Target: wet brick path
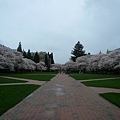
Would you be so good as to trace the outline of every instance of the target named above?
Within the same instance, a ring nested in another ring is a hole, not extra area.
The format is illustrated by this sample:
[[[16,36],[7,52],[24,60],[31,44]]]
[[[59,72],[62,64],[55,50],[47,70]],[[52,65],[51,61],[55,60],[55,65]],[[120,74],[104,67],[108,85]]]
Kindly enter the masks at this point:
[[[50,82],[48,82],[39,88],[34,92],[17,105],[13,108],[8,111],[0,117],[0,120],[120,120],[120,109],[102,98],[93,90],[83,85],[77,81],[76,81],[72,78],[66,75],[60,74],[62,75],[59,74],[53,78]]]

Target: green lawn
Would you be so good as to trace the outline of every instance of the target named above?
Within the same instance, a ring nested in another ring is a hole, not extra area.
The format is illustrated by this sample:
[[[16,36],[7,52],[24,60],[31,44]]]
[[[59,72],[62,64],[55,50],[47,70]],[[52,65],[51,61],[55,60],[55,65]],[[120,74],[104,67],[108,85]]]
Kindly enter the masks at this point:
[[[112,88],[120,89],[120,78],[116,78],[118,79],[107,80],[103,80],[91,81],[82,82],[83,84],[87,86],[98,87]]]
[[[0,76],[0,84],[9,83],[23,83],[28,81],[17,80],[14,80],[6,78],[1,78]]]
[[[100,95],[112,103],[119,107],[120,107],[120,93],[103,93],[105,94],[100,94]]]
[[[13,85],[9,86],[0,86],[0,115],[1,115],[8,110],[14,106],[22,100],[27,96],[30,94],[39,87],[41,86],[38,85]],[[35,73],[19,74],[2,74],[3,76],[7,76],[19,78],[31,79],[35,80],[44,81],[48,81],[56,75],[55,73],[51,72],[52,73],[42,72],[44,73],[35,72]],[[0,78],[0,84],[5,83],[16,83],[25,82],[27,81],[18,80],[14,80],[6,78]]]
[[[116,78],[118,79],[106,80],[101,80],[95,81],[91,81],[81,82],[85,85],[88,86],[97,87],[112,88],[120,89],[120,78]],[[117,106],[120,107],[120,93],[106,93],[102,94],[99,94],[103,97]]]
[[[41,86],[37,85],[13,85],[15,86],[11,85],[13,86],[0,86],[0,115],[1,115],[8,110],[14,106],[22,100],[27,96],[30,94],[39,87]]]
[[[120,75],[114,75],[106,74],[108,75],[104,74],[70,74],[70,76],[77,80],[82,80],[95,79],[105,78],[109,78],[120,77]]]
[[[35,80],[44,81],[48,81],[56,75],[54,74],[7,74],[6,76],[14,77],[18,78],[22,78]]]

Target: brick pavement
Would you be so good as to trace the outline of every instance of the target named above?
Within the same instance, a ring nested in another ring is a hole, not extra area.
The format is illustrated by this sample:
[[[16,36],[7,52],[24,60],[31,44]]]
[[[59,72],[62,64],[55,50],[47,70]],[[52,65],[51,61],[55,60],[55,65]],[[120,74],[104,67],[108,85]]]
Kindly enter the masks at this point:
[[[87,87],[70,77],[66,75],[61,75],[59,74],[56,76],[50,81],[43,85],[30,95],[17,105],[4,114],[0,117],[0,120],[120,120],[120,108],[117,107],[110,103],[106,100],[101,97],[93,90],[88,87]]]

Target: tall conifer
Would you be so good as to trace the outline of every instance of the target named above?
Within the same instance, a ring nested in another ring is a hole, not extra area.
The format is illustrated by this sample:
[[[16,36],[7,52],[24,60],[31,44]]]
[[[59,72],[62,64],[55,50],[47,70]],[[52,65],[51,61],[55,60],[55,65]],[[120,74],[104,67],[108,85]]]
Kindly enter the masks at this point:
[[[36,52],[34,58],[34,62],[39,63],[40,59],[39,58],[38,52]]]
[[[17,49],[18,52],[22,52],[22,46],[20,41],[19,44],[19,45]]]
[[[75,62],[77,58],[77,57],[84,56],[85,55],[85,51],[83,49],[84,47],[78,40],[77,45],[76,43],[71,53],[73,56],[71,56],[71,59]]]

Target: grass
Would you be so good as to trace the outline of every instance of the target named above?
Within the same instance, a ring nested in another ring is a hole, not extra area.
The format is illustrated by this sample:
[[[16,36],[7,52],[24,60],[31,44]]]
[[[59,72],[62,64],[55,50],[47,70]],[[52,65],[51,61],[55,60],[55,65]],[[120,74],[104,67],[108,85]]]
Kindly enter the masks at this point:
[[[120,75],[116,75],[106,74],[108,75],[104,74],[70,74],[70,76],[77,80],[82,80],[95,79],[106,78],[119,77],[120,77]]]
[[[117,79],[107,80],[103,80],[91,81],[81,82],[85,85],[88,86],[97,87],[112,88],[120,89],[120,78],[115,78]],[[120,93],[104,93],[99,95],[101,95],[101,96],[109,101],[119,107],[120,107]]]
[[[35,90],[40,86],[37,85],[16,85],[12,86],[0,86],[0,115],[1,115],[9,109],[14,106],[18,103]],[[46,72],[34,72],[36,73],[19,74],[8,74],[4,76],[9,76],[19,78],[31,79],[35,80],[48,81],[53,77],[55,76],[55,73],[51,72],[52,73]],[[115,78],[117,79],[107,80],[103,80],[91,81],[81,82],[84,84],[88,86],[101,87],[111,88],[115,88],[120,89],[120,78]],[[103,78],[107,78],[120,77],[120,76],[116,75],[112,75],[98,74],[82,74],[84,75],[76,74],[70,74],[70,76],[78,80],[98,79]],[[99,94],[103,97],[119,107],[120,107],[120,93],[105,93],[103,94]],[[26,81],[17,80],[13,80],[5,78],[0,78],[0,83],[6,83],[24,82]]]
[[[118,79],[107,80],[103,80],[91,81],[82,82],[83,84],[87,86],[98,87],[112,88],[120,89],[120,78],[116,78]]]
[[[17,80],[14,80],[6,78],[1,78],[0,76],[0,84],[9,83],[23,83],[28,81]]]
[[[25,72],[22,74],[47,74],[48,75],[53,74],[57,74],[57,72]]]
[[[7,76],[19,78],[29,79],[43,81],[48,81],[54,77],[56,75],[54,74],[44,74],[46,73],[42,74],[37,74],[34,73],[30,74],[8,74],[4,76]]]
[[[10,86],[0,86],[0,115],[1,115],[8,110],[14,106],[22,100],[27,96],[30,94],[39,87],[41,86],[38,85],[14,85]]]
[[[100,94],[102,97],[106,99],[120,108],[120,93],[103,93],[105,94]]]
[[[13,107],[18,103],[24,99],[24,98],[30,94],[39,87],[41,86],[37,85],[29,85],[25,84],[27,85],[18,85],[4,86],[0,86],[0,115],[1,115],[8,110]],[[55,76],[55,73],[51,72],[52,73],[44,72],[35,72],[35,73],[19,74],[3,74],[1,75],[7,76],[19,78],[29,79],[43,81],[48,81]],[[16,83],[25,82],[27,81],[18,80],[14,80],[6,78],[0,78],[0,84],[5,83]]]

